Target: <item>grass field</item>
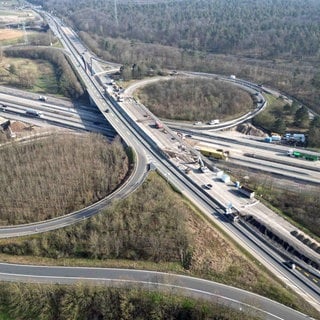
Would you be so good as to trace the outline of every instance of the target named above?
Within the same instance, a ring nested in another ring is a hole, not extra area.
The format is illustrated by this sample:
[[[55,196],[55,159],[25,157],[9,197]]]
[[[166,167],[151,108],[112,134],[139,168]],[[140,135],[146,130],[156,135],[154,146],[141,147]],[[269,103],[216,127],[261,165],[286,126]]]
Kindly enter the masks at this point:
[[[24,32],[20,30],[8,29],[0,29],[0,45],[6,46],[9,45],[16,45],[14,44],[24,43]]]
[[[32,86],[27,89],[37,93],[46,93],[57,94],[58,90],[58,85],[55,73],[53,66],[49,63],[43,60],[34,60],[19,58],[2,58],[0,65],[0,85],[6,85],[23,88],[21,81],[21,77],[25,76],[31,81],[32,79]],[[13,64],[16,72],[11,72],[10,68]]]
[[[0,29],[0,41],[12,39],[18,38],[23,36],[23,31],[19,30],[11,29]]]

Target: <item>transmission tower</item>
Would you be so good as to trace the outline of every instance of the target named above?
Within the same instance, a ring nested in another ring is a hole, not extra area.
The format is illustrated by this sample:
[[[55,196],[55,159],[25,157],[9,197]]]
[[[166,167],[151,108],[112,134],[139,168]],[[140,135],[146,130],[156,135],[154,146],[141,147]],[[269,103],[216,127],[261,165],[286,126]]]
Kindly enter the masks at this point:
[[[28,44],[28,37],[25,26],[25,22],[22,23],[22,27],[24,34],[24,43],[27,44]]]

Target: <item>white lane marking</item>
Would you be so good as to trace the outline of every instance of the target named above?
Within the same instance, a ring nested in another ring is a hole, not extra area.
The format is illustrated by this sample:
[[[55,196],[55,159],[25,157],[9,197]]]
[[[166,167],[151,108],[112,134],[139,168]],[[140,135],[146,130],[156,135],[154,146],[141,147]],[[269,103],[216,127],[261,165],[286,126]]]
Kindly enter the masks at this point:
[[[145,284],[173,288],[182,289],[199,293],[204,294],[210,296],[221,298],[228,301],[236,303],[240,305],[245,306],[269,315],[277,319],[282,320],[286,320],[283,318],[281,318],[269,312],[243,302],[221,295],[209,292],[203,290],[195,289],[188,287],[183,287],[181,286],[155,282],[146,281],[130,280],[120,279],[98,278],[92,278],[76,277],[56,276],[52,276],[30,275],[18,274],[4,273],[0,273],[0,275],[27,278],[31,281],[30,277],[34,278],[55,279],[81,280],[85,280],[107,282],[107,281],[114,282],[140,283]],[[294,311],[296,310],[291,309]],[[296,311],[299,313],[301,312]]]

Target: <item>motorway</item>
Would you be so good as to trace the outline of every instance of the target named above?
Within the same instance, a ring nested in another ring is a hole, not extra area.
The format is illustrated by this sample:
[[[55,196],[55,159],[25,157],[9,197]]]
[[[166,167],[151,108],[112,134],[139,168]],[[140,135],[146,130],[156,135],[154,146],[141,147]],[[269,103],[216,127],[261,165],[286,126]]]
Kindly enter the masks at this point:
[[[32,99],[22,96],[18,91],[10,94],[0,92],[0,102],[2,106],[0,109],[0,116],[7,117],[14,119],[23,121],[23,117],[26,117],[26,109],[32,109],[41,112],[42,114],[41,118],[29,117],[29,121],[34,122],[41,125],[44,122],[50,125],[57,125],[61,127],[100,133],[111,139],[115,137],[116,133],[112,127],[108,123],[98,110],[92,108],[88,110],[88,107],[84,106],[74,106],[69,103],[62,104],[63,101],[49,97],[49,101],[44,102],[36,99]]]
[[[217,149],[223,149],[230,152],[230,162],[244,167],[275,174],[284,178],[305,183],[310,183],[316,185],[320,184],[320,162],[315,162],[306,164],[306,161],[288,157],[286,152],[293,147],[280,146],[260,141],[264,138],[256,138],[238,134],[236,138],[232,137],[228,137],[226,132],[221,133],[216,131],[228,128],[239,124],[247,120],[265,107],[265,101],[262,95],[261,96],[261,102],[257,104],[256,109],[239,118],[215,125],[193,125],[188,123],[169,121],[165,120],[165,124],[177,132],[191,136],[189,143],[195,147],[205,146]],[[133,95],[134,91],[141,87],[153,82],[171,79],[173,77],[159,77],[140,81],[133,84],[126,88],[123,94],[126,100],[130,99]],[[210,76],[221,80],[222,81],[231,81],[233,84],[235,80],[215,75]],[[251,87],[242,86],[243,90],[253,90]],[[191,76],[203,76],[200,72],[195,75],[191,73]],[[182,74],[186,76],[190,76],[190,74],[183,72]],[[261,89],[258,85],[255,90]],[[254,95],[254,91],[249,92]]]
[[[293,148],[288,146],[269,144],[258,140],[247,136],[238,134],[237,137],[232,136],[228,137],[226,133],[222,134],[209,132],[192,132],[192,143],[193,145],[198,147],[205,146],[215,149],[222,149],[230,152],[229,158],[231,163],[244,166],[244,167],[256,169],[264,172],[273,173],[282,177],[295,181],[299,181],[303,183],[309,183],[315,185],[315,186],[320,184],[320,161],[310,162],[305,160],[288,157],[287,154],[288,150]]]
[[[92,69],[89,76],[87,72],[79,69],[82,78],[93,82],[87,86],[90,94],[96,103],[99,109],[104,113],[107,102],[111,111],[104,115],[112,121],[113,116],[117,116],[119,120],[123,122],[124,128],[115,129],[121,136],[125,136],[129,133],[138,137],[141,147],[147,148],[150,153],[152,160],[160,172],[164,176],[182,192],[192,200],[212,219],[212,212],[221,212],[221,209],[213,199],[188,177],[183,174],[172,161],[163,156],[163,152],[159,149],[154,134],[151,139],[148,131],[148,135],[140,128],[142,127],[127,114],[131,110],[125,109],[113,100],[105,97],[99,93],[99,85],[95,82],[95,78],[91,76]],[[261,256],[263,262],[268,261],[268,268],[276,272],[281,280],[285,274],[285,282],[290,283],[303,296],[312,304],[319,309],[319,289],[312,287],[312,284],[304,285],[296,278],[296,274],[292,279],[292,272],[283,267],[282,260],[278,257],[276,265],[273,257],[271,260],[269,254],[263,253],[261,251],[263,244],[256,239],[248,246],[248,236],[247,231],[243,230],[238,226],[222,223],[221,220],[214,220],[221,223],[223,228],[231,235],[234,235],[237,241],[242,243],[256,258],[260,250]],[[72,46],[78,50],[76,54],[86,52],[86,55],[91,54],[85,50],[82,43],[70,29],[64,27],[63,30],[73,42]],[[98,68],[99,64],[94,64],[93,68]],[[251,250],[250,245],[254,245],[254,250]],[[94,70],[94,72],[101,72],[101,70]],[[90,93],[90,86],[94,90]],[[81,62],[82,58],[76,58]],[[279,259],[281,266],[279,270]],[[74,49],[70,49],[75,53]],[[313,288],[309,288],[309,285]]]
[[[189,130],[184,130],[182,126],[178,132],[192,133],[192,144],[195,146],[207,146],[220,149],[227,149],[230,153],[229,157],[232,163],[249,168],[276,174],[292,180],[316,184],[320,184],[320,166],[317,162],[306,165],[304,160],[286,157],[286,153],[290,148],[282,146],[269,145],[260,141],[245,137],[229,138],[224,134],[223,136],[218,133]],[[42,102],[38,100],[34,94],[33,99],[22,97],[23,93],[17,90],[15,91],[11,89],[11,94],[0,93],[0,101],[5,108],[0,109],[0,115],[8,116],[8,113],[14,113],[21,116],[25,115],[25,110],[28,108],[43,112],[42,120],[48,123],[71,128],[82,129],[88,131],[98,132],[112,139],[115,135],[115,132],[98,110],[93,109],[83,106],[74,106],[61,100],[50,98],[50,101]],[[125,91],[125,95],[130,94],[138,86],[134,86]],[[154,79],[151,81],[156,81],[159,79]],[[138,85],[146,84],[142,82]]]
[[[155,141],[142,131],[135,121],[132,120],[119,104],[115,103],[112,99],[106,98],[100,90],[99,85],[93,77],[83,70],[84,65],[81,57],[78,53],[83,52],[83,46],[71,30],[63,27],[65,33],[61,35],[61,40],[69,49],[72,54],[71,59],[88,89],[89,94],[100,110],[115,129],[129,145],[135,149],[139,157],[144,157],[152,161],[159,171],[164,176],[182,192],[197,204],[199,208],[232,236],[252,254],[271,270],[284,282],[299,293],[316,308],[320,311],[319,304],[319,293],[307,283],[300,279],[296,273],[284,267],[281,259],[268,249],[257,239],[250,239],[248,232],[239,226],[226,222],[221,218],[223,213],[215,201],[188,177],[179,170],[174,163],[165,157]],[[42,280],[51,282],[47,267],[38,267],[44,274]],[[3,279],[9,279],[5,267],[3,264],[0,268]],[[87,268],[83,270],[89,279],[93,269]],[[292,319],[291,314],[287,313],[281,318]],[[70,38],[72,41],[72,46],[82,46],[78,48],[76,52],[70,44]],[[280,307],[285,313],[287,307]],[[105,113],[106,108],[109,108],[111,112]],[[59,268],[52,267],[52,269],[58,270]],[[80,276],[86,278],[84,274]],[[239,297],[243,295],[238,293]],[[293,318],[298,319],[295,315]],[[118,270],[118,274],[122,271]]]
[[[189,177],[200,186],[207,184],[212,184],[211,190],[204,188],[205,192],[219,203],[221,209],[230,206],[243,216],[254,217],[256,221],[260,222],[286,243],[288,243],[299,252],[302,253],[317,264],[320,265],[319,254],[307,246],[291,234],[298,229],[290,223],[255,199],[251,200],[241,197],[232,183],[225,184],[220,181],[215,172],[199,173],[197,165],[193,165],[184,158],[185,153],[177,147],[187,145],[189,141],[179,141],[178,137],[167,127],[162,130],[154,129],[154,123],[157,119],[142,105],[129,98],[133,90],[129,90],[129,94],[121,105],[125,108],[131,119],[134,119],[143,130],[164,150],[175,159],[175,163],[178,168],[183,171],[187,166],[190,170]],[[226,138],[216,133],[206,134],[202,131],[196,133],[195,138],[203,141],[205,136],[210,143],[220,143],[219,148],[229,145],[233,143],[232,147],[238,148],[238,144],[246,151],[250,150],[256,152],[255,146],[259,147],[259,152],[263,154],[268,149],[273,152],[269,157],[279,158],[284,157],[291,167],[279,163],[269,164],[268,167],[274,166],[273,171],[277,172],[285,176],[306,181],[309,183],[313,182],[315,186],[319,184],[319,174],[317,164],[302,165],[303,161],[296,159],[288,158],[283,147],[265,143],[255,140]],[[283,259],[291,259],[296,260],[296,257],[283,249]],[[312,281],[317,284],[320,282],[318,274]],[[259,164],[262,160],[258,158],[254,165],[260,168]],[[293,167],[300,165],[305,168],[299,168]],[[230,152],[232,156],[237,157],[237,154],[233,156],[233,151]],[[308,270],[309,266],[302,266]],[[300,169],[301,175],[297,177]],[[168,145],[170,145],[170,150],[167,149]],[[244,161],[248,160],[242,156]],[[141,119],[143,114],[145,119]],[[190,143],[194,144],[194,139]],[[213,166],[220,165],[215,163]],[[314,270],[315,274],[319,272]],[[171,136],[171,140],[167,138]]]

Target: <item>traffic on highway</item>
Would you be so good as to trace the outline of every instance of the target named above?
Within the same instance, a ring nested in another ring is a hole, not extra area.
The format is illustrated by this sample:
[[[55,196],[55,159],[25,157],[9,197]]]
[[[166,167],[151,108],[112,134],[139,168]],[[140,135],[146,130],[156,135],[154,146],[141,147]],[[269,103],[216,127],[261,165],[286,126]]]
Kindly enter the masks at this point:
[[[170,129],[171,125],[164,124],[152,114],[146,108],[129,97],[119,102],[115,95],[106,93],[105,87],[97,78],[106,71],[101,67],[100,62],[83,44],[72,30],[62,24],[60,20],[48,13],[41,12],[47,19],[52,29],[57,35],[70,55],[70,59],[85,85],[92,100],[100,113],[93,108],[89,111],[85,109],[71,109],[67,107],[60,107],[49,101],[39,101],[35,104],[26,99],[0,94],[0,102],[7,107],[2,112],[14,115],[34,117],[38,121],[45,121],[74,128],[97,131],[114,138],[115,132],[119,134],[126,144],[132,148],[136,154],[137,164],[135,171],[120,191],[116,191],[111,197],[123,197],[141,184],[151,163],[158,171],[164,177],[202,210],[204,214],[233,238],[280,279],[298,293],[314,307],[320,311],[320,291],[318,271],[310,272],[310,268],[302,261],[297,261],[297,268],[289,268],[283,252],[255,233],[248,225],[243,217],[255,214],[267,220],[271,228],[276,224],[282,235],[316,264],[320,265],[319,255],[306,247],[291,235],[292,227],[274,217],[261,203],[249,200],[230,192],[230,186],[221,183],[217,177],[215,170],[199,171],[199,166],[213,168],[189,142]],[[111,278],[108,269],[99,270],[88,268],[31,267],[25,266],[21,267],[0,264],[1,279],[20,280],[29,277],[39,281],[68,283],[79,279],[109,282]],[[0,237],[16,236],[41,232],[69,225],[98,212],[104,206],[111,202],[110,198],[99,203],[97,208],[88,208],[52,222],[22,226],[20,230],[12,228],[0,228]],[[261,301],[254,303],[246,296],[239,293],[238,289],[233,288],[220,300],[239,308],[239,301],[248,303],[259,310],[266,319],[305,319],[306,316],[286,307]],[[214,292],[206,287],[214,284],[195,278],[187,285],[180,278],[182,290],[186,292],[191,289],[209,296]],[[242,117],[224,124],[219,123],[211,124],[210,128],[219,129],[233,126],[252,117],[267,106],[262,94],[257,107],[253,112]],[[231,78],[221,80],[234,82],[238,85],[245,86],[257,91],[257,85]],[[240,215],[240,221],[231,221],[226,218],[226,209],[232,209]],[[159,277],[144,280],[144,283],[160,284]],[[179,132],[190,129],[190,127],[179,127]],[[30,105],[36,113],[30,115]],[[17,271],[9,273],[8,268]],[[226,141],[234,148],[231,141]],[[216,75],[201,75],[211,77]],[[313,170],[313,175],[319,174]],[[118,274],[118,280],[123,278]],[[289,171],[287,167],[282,170]],[[207,129],[206,125],[201,129]]]

